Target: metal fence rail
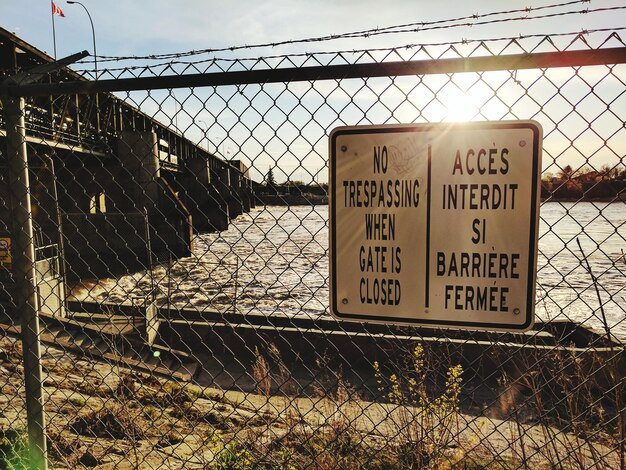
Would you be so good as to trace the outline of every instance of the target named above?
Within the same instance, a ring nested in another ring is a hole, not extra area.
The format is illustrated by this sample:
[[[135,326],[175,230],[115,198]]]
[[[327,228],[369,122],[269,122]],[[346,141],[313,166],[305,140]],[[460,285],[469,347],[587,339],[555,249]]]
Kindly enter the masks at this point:
[[[63,70],[52,72],[50,83],[3,83],[1,195],[0,215],[13,258],[2,257],[0,364],[0,461],[9,466],[28,460],[42,468],[45,458],[54,467],[307,468],[626,468],[626,411],[624,405],[624,341],[626,337],[626,47],[616,33],[499,40],[384,51],[340,52],[247,59],[214,58],[209,62],[140,65],[101,70],[98,81],[81,80]],[[336,321],[328,311],[328,134],[340,125],[536,119],[544,128],[541,220],[537,282],[536,326],[528,333],[476,332]]]

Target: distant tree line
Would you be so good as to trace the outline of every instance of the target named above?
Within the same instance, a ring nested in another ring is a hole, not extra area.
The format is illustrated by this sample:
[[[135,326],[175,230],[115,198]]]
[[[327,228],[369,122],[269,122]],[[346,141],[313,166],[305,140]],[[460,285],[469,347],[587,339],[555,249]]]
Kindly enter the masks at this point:
[[[273,169],[270,167],[262,182],[253,184],[254,193],[261,202],[268,204],[288,205],[309,204],[323,204],[327,203],[328,191],[328,184],[315,182],[305,183],[300,180],[288,180],[283,183],[277,183],[274,174]]]
[[[626,168],[611,167],[607,164],[597,170],[587,166],[575,170],[568,164],[556,173],[548,172],[542,175],[541,188],[541,199],[572,200],[611,200],[619,198],[626,199]],[[303,199],[304,201],[326,199],[328,195],[328,183],[305,183],[299,180],[289,180],[283,183],[276,183],[272,168],[270,168],[262,183],[255,183],[254,190],[257,196],[267,196],[273,201],[275,197],[280,198],[286,203],[297,198]]]
[[[569,164],[555,174],[550,172],[544,174],[542,178],[541,198],[561,199],[609,200],[620,197],[626,197],[626,169],[604,165],[598,170],[586,166],[575,170]]]

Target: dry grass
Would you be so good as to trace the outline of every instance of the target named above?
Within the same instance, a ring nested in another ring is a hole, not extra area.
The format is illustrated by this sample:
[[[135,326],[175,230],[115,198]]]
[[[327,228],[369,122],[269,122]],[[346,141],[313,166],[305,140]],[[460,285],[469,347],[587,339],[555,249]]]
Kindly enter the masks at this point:
[[[259,353],[258,347],[255,347],[255,361],[253,365],[252,372],[253,377],[256,382],[256,390],[264,395],[269,398],[271,389],[271,372],[267,361],[263,355]]]
[[[121,371],[117,368],[100,364],[89,367],[85,360],[76,365],[79,374],[68,373],[67,368],[48,364],[50,378],[48,388],[55,392],[47,400],[50,452],[53,461],[72,468],[90,464],[121,466],[142,463],[146,468],[173,465],[193,465],[204,468],[343,468],[384,469],[427,468],[509,469],[532,467],[538,469],[619,468],[619,434],[616,422],[614,396],[597,390],[583,376],[585,370],[607,367],[599,358],[597,364],[590,364],[572,355],[552,356],[549,364],[518,365],[524,376],[509,377],[501,384],[505,393],[500,404],[501,420],[460,414],[459,405],[463,385],[460,370],[454,362],[436,361],[420,348],[396,357],[410,357],[408,361],[377,366],[379,396],[365,398],[347,382],[341,370],[335,370],[321,359],[316,392],[303,397],[303,389],[275,347],[259,352],[251,370],[258,383],[265,381],[253,394],[203,388]],[[87,379],[100,376],[102,381]]]
[[[119,404],[115,404],[105,408],[91,412],[78,418],[69,426],[74,433],[86,436],[113,439],[142,439],[146,437],[144,431],[137,425],[137,421],[128,416]]]

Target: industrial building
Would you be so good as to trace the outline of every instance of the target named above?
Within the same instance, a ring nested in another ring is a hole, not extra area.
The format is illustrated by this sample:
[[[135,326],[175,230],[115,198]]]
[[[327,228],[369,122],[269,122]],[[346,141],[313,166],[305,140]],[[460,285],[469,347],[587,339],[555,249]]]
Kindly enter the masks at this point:
[[[27,148],[30,173],[37,260],[55,259],[53,272],[62,271],[65,279],[99,277],[142,269],[160,256],[177,257],[188,256],[192,250],[194,232],[226,230],[230,220],[255,205],[247,167],[240,161],[225,161],[111,93],[101,93],[97,95],[67,95],[27,98],[25,111]],[[0,80],[55,60],[8,31],[0,27]],[[6,170],[0,170],[0,236],[10,239],[11,211]],[[87,80],[83,76],[65,67],[46,78],[52,82]],[[6,152],[6,124],[0,111],[0,155]],[[9,266],[5,263],[4,281],[10,278]],[[6,162],[2,156],[0,166],[6,168]]]

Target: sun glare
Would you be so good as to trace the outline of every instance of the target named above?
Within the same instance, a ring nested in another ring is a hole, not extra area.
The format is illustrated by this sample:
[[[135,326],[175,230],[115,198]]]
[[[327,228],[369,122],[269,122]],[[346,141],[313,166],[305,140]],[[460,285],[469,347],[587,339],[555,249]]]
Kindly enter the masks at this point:
[[[453,122],[464,121],[468,121],[475,117],[478,112],[478,107],[471,95],[458,89],[445,94],[442,100],[447,112],[446,116],[443,120]]]

